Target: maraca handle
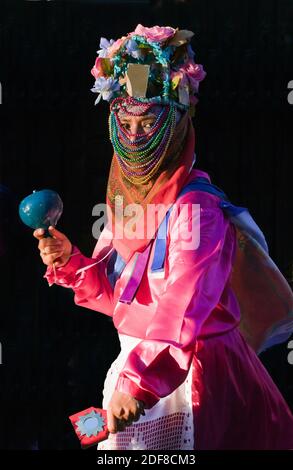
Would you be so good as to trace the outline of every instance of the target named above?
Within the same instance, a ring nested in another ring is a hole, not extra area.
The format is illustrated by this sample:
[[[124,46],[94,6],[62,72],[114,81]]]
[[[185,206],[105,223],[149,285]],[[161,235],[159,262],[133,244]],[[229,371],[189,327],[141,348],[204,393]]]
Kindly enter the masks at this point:
[[[48,237],[52,238],[52,236],[49,231],[48,229],[39,228],[39,229],[37,228],[36,230],[44,230],[44,232],[40,237],[39,235],[40,239],[48,238]]]
[[[52,238],[52,235],[50,233],[48,229],[44,229],[44,234],[43,238],[47,238],[48,237]]]

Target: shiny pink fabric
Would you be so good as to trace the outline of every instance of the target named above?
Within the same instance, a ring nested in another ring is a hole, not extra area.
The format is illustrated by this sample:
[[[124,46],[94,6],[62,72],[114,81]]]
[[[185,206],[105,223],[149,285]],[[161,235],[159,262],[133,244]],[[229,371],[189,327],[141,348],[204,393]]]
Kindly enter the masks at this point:
[[[191,364],[194,369],[193,378],[194,411],[196,418],[196,448],[222,448],[226,446],[248,445],[252,442],[251,433],[258,433],[259,426],[263,426],[270,435],[275,435],[277,429],[282,428],[280,439],[293,447],[292,416],[281,396],[256,356],[244,343],[237,329],[240,319],[240,310],[229,281],[235,253],[235,229],[218,206],[219,198],[210,194],[196,191],[185,194],[177,201],[170,216],[165,273],[161,278],[150,271],[154,249],[152,245],[149,261],[134,301],[129,305],[118,301],[132,271],[133,257],[127,264],[113,291],[106,274],[107,258],[95,266],[84,269],[103,257],[111,247],[111,237],[106,228],[99,239],[92,258],[86,258],[75,248],[74,255],[65,267],[57,269],[57,280],[49,267],[45,276],[50,282],[74,289],[77,304],[112,316],[118,332],[143,339],[129,354],[115,388],[145,402],[147,408],[152,407],[158,400],[174,391],[185,379]],[[192,221],[184,220],[176,210],[176,204],[200,204],[200,246],[192,250],[182,250],[182,226]],[[245,425],[240,428],[246,436],[232,437],[244,414]],[[265,437],[256,441],[261,448],[266,448],[266,442],[273,442]],[[197,176],[209,176],[204,172],[194,169],[190,178]],[[210,426],[209,417],[213,417],[216,430],[206,433]],[[248,413],[256,424],[254,432],[249,424]],[[225,443],[221,438],[224,432],[228,433]],[[287,442],[285,436],[288,432],[291,436]],[[222,409],[228,410],[226,416]],[[254,414],[257,407],[257,419]]]
[[[226,334],[209,338],[198,342],[193,360],[193,379],[192,396],[195,432],[195,448],[203,450],[223,449],[254,450],[284,450],[293,448],[293,419],[290,411],[279,391],[269,375],[251,348],[247,344],[237,328]]]

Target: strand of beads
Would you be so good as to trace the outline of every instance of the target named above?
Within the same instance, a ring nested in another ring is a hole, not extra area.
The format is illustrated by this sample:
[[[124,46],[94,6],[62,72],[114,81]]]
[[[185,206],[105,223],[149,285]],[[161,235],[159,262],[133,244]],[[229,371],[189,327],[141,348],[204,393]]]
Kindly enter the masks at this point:
[[[109,128],[110,138],[121,169],[125,177],[131,182],[135,184],[143,184],[150,180],[156,172],[164,159],[175,132],[176,124],[176,109],[174,105],[166,106],[159,115],[149,133],[136,135],[134,140],[130,141],[126,131],[123,128],[119,119],[117,110],[112,110],[109,117]]]
[[[120,159],[120,163],[126,177],[133,182],[139,183],[143,183],[148,181],[155,173],[159,167],[166,154],[170,142],[173,134],[172,127],[175,128],[175,118],[173,124],[165,135],[167,140],[164,139],[158,147],[152,156],[151,161],[147,162],[146,168],[142,171],[138,171],[138,167],[137,169],[136,166],[140,167],[140,165],[131,165],[130,168],[127,168],[126,162]]]
[[[120,156],[130,161],[137,161],[144,160],[152,150],[157,147],[158,142],[163,134],[170,121],[170,107],[164,107],[149,133],[136,134],[135,139],[131,140],[129,139],[130,135],[123,127],[117,114],[112,112],[110,118],[111,130],[113,131],[111,134],[113,142]]]
[[[119,131],[122,135],[126,142],[131,146],[133,146],[133,141],[130,140],[129,137],[135,137],[124,129],[123,123],[122,125],[120,118],[118,113],[116,117],[118,125]],[[148,133],[148,136],[151,137],[156,131],[160,124],[160,120],[162,119],[163,121],[163,116],[165,112],[166,114],[166,109],[163,108],[157,117],[152,127]],[[145,132],[141,133],[137,133],[135,136],[136,138],[135,142],[136,142],[135,146],[136,145],[145,138]]]
[[[132,142],[128,137],[124,137],[124,134],[119,127],[119,121],[115,115],[112,115],[110,125],[111,123],[111,128],[112,142],[115,150],[119,156],[123,159],[132,163],[138,161],[149,160],[152,152],[157,146],[159,135],[152,133],[152,135],[149,139],[146,134],[139,138],[135,138]]]
[[[130,139],[131,134],[127,134],[123,128],[118,116],[113,115],[112,122],[113,128],[115,133],[113,137],[117,136],[117,142],[115,142],[119,150],[118,152],[121,157],[133,162],[143,160],[145,156],[147,158],[151,151],[156,148],[162,134],[163,135],[170,121],[169,112],[167,108],[162,114],[160,119],[156,121],[151,130],[148,134],[143,133],[141,134],[136,134],[134,140]]]
[[[137,116],[144,114],[157,104],[154,102],[142,102],[141,99],[137,99],[127,95],[127,98],[123,97],[117,97],[113,99],[110,105],[110,111],[121,111],[128,115]],[[135,112],[135,108],[138,110]]]
[[[118,157],[121,157],[121,162],[125,167],[129,166],[132,170],[144,166],[148,166],[152,167],[160,157],[161,154],[168,140],[170,130],[169,121],[168,118],[161,128],[160,132],[157,132],[157,136],[155,135],[153,139],[150,139],[152,145],[147,150],[142,143],[140,153],[136,158],[132,155],[129,158],[129,155],[123,151],[122,157],[118,152]],[[135,149],[131,149],[133,155],[139,153],[135,150],[139,147],[137,145]],[[147,140],[150,133],[144,135]],[[140,165],[135,165],[136,162],[140,163],[145,162]],[[163,137],[160,141],[160,133]],[[147,168],[144,172],[147,173]],[[118,142],[120,148],[120,143]],[[129,152],[129,146],[128,149]]]

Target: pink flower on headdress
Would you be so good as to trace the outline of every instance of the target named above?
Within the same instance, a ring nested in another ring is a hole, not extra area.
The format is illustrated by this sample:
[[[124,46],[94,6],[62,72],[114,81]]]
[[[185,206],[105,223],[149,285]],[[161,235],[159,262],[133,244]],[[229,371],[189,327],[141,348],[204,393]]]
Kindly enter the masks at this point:
[[[112,58],[120,48],[123,44],[127,38],[124,36],[115,41],[110,47],[108,47],[107,53],[108,53],[107,57]]]
[[[112,71],[112,66],[110,60],[107,58],[97,57],[95,63],[94,67],[91,69],[91,73],[95,78],[96,79],[100,77],[103,77],[111,75]]]
[[[102,58],[98,57],[97,56],[94,67],[91,69],[91,73],[95,78],[96,79],[99,77],[103,76],[104,74],[102,63]]]
[[[138,24],[135,30],[132,34],[144,36],[147,39],[152,42],[162,42],[167,40],[175,35],[176,31],[174,28],[170,27],[165,27],[155,26],[150,28],[142,26],[141,24]]]
[[[192,62],[189,62],[186,67],[186,72],[192,86],[193,87],[198,91],[199,83],[201,81],[205,78],[206,74],[206,73],[203,68],[202,64],[196,64]]]
[[[176,71],[171,71],[171,79],[180,78],[180,84],[185,85],[188,80],[192,88],[193,92],[198,92],[199,82],[203,80],[207,73],[203,70],[203,66],[200,64],[196,64],[192,61],[188,61],[188,62],[184,64]]]

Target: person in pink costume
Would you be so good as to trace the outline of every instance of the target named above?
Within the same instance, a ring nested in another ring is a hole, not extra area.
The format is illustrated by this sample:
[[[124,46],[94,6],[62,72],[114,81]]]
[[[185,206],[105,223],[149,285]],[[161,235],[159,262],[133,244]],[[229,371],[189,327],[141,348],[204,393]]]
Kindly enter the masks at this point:
[[[101,234],[91,257],[86,257],[56,228],[50,227],[52,238],[45,238],[42,229],[35,230],[43,262],[48,266],[45,276],[50,285],[54,283],[73,290],[76,304],[112,317],[121,342],[121,352],[110,368],[105,381],[103,406],[108,412],[109,438],[99,445],[99,449],[157,449],[161,450],[228,449],[293,449],[293,419],[290,411],[276,386],[239,330],[241,310],[231,282],[237,247],[237,229],[220,204],[220,194],[199,189],[184,191],[192,182],[199,181],[211,184],[209,174],[194,168],[194,131],[189,115],[197,100],[198,85],[205,75],[201,65],[195,64],[190,42],[193,33],[168,27],[146,28],[139,24],[135,31],[115,42],[102,38],[98,58],[92,71],[96,81],[93,91],[99,93],[97,102],[102,98],[111,102],[110,135],[114,150],[107,191],[108,222]],[[128,236],[126,227],[130,217],[115,214],[114,201],[117,196],[129,203],[139,203],[144,209],[138,224],[151,223],[145,207],[149,204],[163,204],[163,209],[149,234],[134,239]],[[168,224],[162,248],[157,233],[165,220]],[[113,221],[124,230],[122,238],[117,237]],[[150,64],[149,55],[154,54],[155,69]],[[157,80],[160,69],[164,72],[162,80]],[[143,59],[148,50],[147,66]],[[165,74],[166,58],[169,74]],[[128,63],[140,66],[133,69]],[[166,96],[168,82],[170,94]]]

